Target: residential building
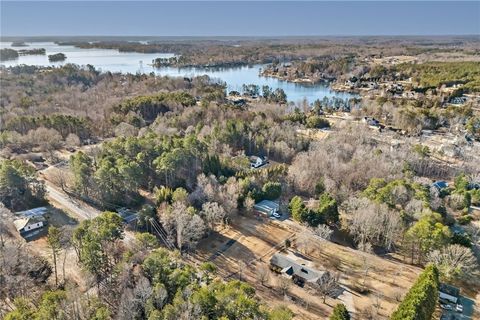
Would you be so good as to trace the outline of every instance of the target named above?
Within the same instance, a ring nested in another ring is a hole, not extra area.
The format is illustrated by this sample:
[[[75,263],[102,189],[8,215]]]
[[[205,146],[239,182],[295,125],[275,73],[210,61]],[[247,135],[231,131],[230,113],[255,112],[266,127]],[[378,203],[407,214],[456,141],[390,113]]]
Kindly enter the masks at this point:
[[[31,217],[25,217],[15,220],[14,219],[14,224],[17,230],[22,236],[27,233],[34,230],[40,229],[46,226],[46,221],[44,217],[42,216],[35,216]]]
[[[460,289],[456,287],[447,284],[441,283],[439,287],[439,297],[441,300],[445,300],[456,304],[458,302],[460,294]]]
[[[279,204],[275,202],[268,200],[263,200],[258,203],[254,205],[254,209],[259,212],[268,216],[269,217],[275,215],[273,214],[278,214],[279,210]]]
[[[305,264],[301,264],[286,256],[281,254],[274,254],[270,260],[270,267],[273,271],[281,274],[286,277],[291,279],[297,284],[301,286],[305,284],[316,284],[320,282],[323,278],[329,276],[329,272],[316,270],[306,266]]]

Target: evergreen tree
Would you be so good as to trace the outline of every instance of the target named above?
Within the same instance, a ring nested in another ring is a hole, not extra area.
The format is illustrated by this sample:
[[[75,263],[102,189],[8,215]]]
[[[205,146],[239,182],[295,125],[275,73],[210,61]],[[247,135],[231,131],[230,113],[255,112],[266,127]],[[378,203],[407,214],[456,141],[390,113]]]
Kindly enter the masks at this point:
[[[428,265],[420,275],[403,300],[391,317],[391,320],[429,320],[431,319],[437,303],[438,298],[439,276],[438,269],[433,265]]]
[[[344,304],[338,304],[334,307],[333,312],[329,319],[332,320],[350,320],[350,315]]]

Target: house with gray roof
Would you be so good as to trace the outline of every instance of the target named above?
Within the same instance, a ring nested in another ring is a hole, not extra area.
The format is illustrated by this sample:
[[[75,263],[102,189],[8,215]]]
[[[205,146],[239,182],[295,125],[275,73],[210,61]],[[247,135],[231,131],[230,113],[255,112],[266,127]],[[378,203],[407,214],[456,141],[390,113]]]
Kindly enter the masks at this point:
[[[305,284],[316,284],[320,282],[323,278],[329,276],[329,272],[316,270],[305,265],[297,262],[290,258],[284,255],[276,253],[272,256],[270,260],[270,267],[273,271],[281,274],[286,277],[290,278],[297,284],[301,286]]]
[[[279,211],[279,204],[275,202],[268,200],[263,200],[255,204],[253,208],[257,211],[266,215],[269,217],[273,215],[274,213],[278,213]]]

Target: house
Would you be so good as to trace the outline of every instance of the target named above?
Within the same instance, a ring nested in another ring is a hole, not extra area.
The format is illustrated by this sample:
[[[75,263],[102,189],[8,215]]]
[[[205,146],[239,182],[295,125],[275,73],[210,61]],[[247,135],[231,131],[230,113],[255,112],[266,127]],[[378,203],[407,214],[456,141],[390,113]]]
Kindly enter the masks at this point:
[[[463,96],[459,97],[452,97],[449,101],[450,103],[455,105],[459,105],[463,104],[467,102],[467,98]]]
[[[43,228],[46,224],[46,219],[42,216],[34,216],[30,217],[23,217],[14,221],[14,224],[17,230],[22,236],[27,233],[31,231]]]
[[[245,106],[246,105],[246,101],[245,99],[240,97],[233,96],[228,98],[227,97],[227,101],[234,106],[239,107]]]
[[[124,207],[117,209],[117,211],[118,215],[122,218],[124,223],[128,224],[136,220],[137,218],[137,212],[134,211]]]
[[[444,181],[435,181],[432,185],[432,187],[436,188],[439,191],[441,191],[447,188],[448,188],[448,183]]]
[[[44,216],[49,210],[45,207],[39,207],[33,209],[17,212],[15,213],[16,219],[14,220],[14,224],[18,232],[23,236],[31,231],[38,230],[46,226],[47,222]]]
[[[20,217],[23,218],[28,218],[32,217],[43,216],[47,213],[48,209],[45,207],[38,207],[36,208],[18,212],[15,213],[15,215]]]
[[[281,274],[286,277],[290,278],[297,284],[301,286],[305,284],[315,284],[325,277],[329,276],[329,271],[319,271],[306,266],[302,264],[296,262],[290,258],[284,255],[278,254],[274,254],[270,260],[270,267],[273,271]]]
[[[456,287],[447,284],[441,283],[439,287],[439,297],[441,300],[445,300],[456,304],[459,298],[460,294],[460,289]]]
[[[254,209],[257,211],[266,215],[269,217],[271,216],[278,215],[279,209],[279,204],[272,201],[267,200],[263,200],[258,203],[254,205]]]
[[[267,157],[253,156],[250,159],[251,168],[258,168],[268,163],[268,161]]]

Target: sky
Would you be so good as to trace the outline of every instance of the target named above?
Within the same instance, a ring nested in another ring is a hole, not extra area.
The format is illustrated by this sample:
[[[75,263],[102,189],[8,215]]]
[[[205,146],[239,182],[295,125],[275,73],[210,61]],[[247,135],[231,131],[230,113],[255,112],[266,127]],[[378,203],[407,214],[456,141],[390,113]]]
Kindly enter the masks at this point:
[[[307,36],[414,35],[480,35],[480,1],[317,1],[150,1],[50,1],[0,1],[1,10],[0,35],[5,36],[253,36]]]

